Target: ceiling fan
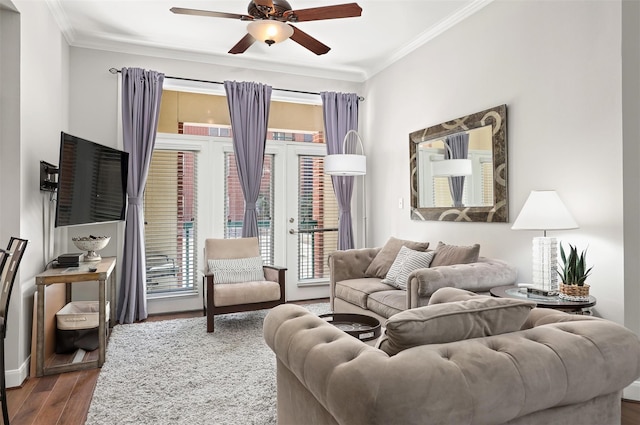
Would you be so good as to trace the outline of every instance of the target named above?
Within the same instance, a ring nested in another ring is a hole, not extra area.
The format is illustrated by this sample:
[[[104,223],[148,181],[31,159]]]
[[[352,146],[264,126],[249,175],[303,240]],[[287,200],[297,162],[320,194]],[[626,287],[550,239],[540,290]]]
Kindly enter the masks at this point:
[[[237,19],[244,21],[249,21],[247,28],[248,33],[227,53],[236,54],[244,53],[256,40],[264,41],[269,46],[273,44],[290,38],[297,43],[318,55],[326,54],[331,48],[291,24],[293,22],[300,22],[355,17],[361,16],[362,8],[356,3],[352,3],[294,10],[286,0],[252,0],[248,6],[248,15],[175,7],[169,10],[174,13],[178,14]]]

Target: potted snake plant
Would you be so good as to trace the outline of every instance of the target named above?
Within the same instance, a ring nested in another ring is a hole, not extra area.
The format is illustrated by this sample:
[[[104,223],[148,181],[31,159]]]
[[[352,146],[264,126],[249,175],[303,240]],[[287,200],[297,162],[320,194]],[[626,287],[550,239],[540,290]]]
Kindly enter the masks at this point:
[[[561,243],[560,245],[560,252],[562,262],[561,269],[558,273],[562,281],[560,285],[559,296],[561,298],[574,301],[589,301],[589,286],[586,281],[591,272],[593,267],[587,268],[586,257],[586,249],[580,253],[575,246],[569,244],[569,249],[566,253]]]

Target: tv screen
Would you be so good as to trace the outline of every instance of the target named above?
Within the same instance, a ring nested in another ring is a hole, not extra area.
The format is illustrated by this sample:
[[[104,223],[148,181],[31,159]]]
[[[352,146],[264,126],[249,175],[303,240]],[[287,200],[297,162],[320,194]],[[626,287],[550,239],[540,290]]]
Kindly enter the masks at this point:
[[[126,209],[126,194],[128,167],[128,153],[61,132],[57,202],[55,227],[124,220]]]

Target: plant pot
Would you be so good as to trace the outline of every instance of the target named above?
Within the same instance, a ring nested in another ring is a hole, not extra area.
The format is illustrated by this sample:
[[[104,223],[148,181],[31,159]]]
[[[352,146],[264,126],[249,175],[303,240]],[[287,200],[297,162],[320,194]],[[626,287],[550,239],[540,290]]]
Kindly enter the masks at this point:
[[[582,286],[574,285],[566,285],[561,283],[559,290],[559,298],[571,301],[589,301],[589,292],[590,286],[586,284]]]

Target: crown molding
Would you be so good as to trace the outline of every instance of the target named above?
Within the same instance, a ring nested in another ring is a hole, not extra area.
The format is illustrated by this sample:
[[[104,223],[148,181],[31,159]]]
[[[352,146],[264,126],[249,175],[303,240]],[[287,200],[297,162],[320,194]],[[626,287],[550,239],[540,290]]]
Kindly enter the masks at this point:
[[[494,1],[495,0],[475,0],[445,19],[420,34],[417,38],[394,54],[389,56],[385,61],[379,62],[368,70],[365,79],[369,79],[376,74],[390,66],[399,60],[448,30]]]

